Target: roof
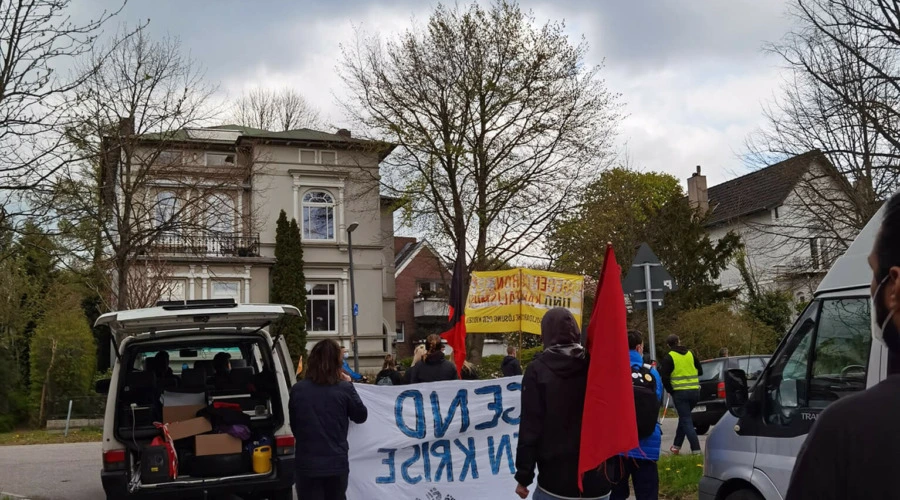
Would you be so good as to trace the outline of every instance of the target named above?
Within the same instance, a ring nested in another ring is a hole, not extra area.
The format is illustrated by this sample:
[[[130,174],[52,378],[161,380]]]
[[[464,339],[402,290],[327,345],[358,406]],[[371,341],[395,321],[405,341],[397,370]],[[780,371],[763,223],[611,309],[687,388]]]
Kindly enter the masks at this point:
[[[251,138],[263,138],[283,140],[357,144],[364,144],[374,142],[365,139],[349,137],[343,135],[335,134],[304,128],[292,130],[276,132],[232,124],[210,127],[206,129],[228,130],[234,130],[242,132],[242,137]]]
[[[814,150],[793,157],[743,176],[708,188],[708,196],[711,213],[706,225],[716,225],[736,218],[771,209],[782,204],[804,174],[808,171],[813,160],[822,156],[820,151]]]
[[[402,238],[407,240],[399,250],[395,250],[395,277],[400,275],[409,263],[415,259],[424,248],[432,253],[438,261],[442,263],[446,269],[450,268],[440,254],[425,240],[417,241],[411,238]]]

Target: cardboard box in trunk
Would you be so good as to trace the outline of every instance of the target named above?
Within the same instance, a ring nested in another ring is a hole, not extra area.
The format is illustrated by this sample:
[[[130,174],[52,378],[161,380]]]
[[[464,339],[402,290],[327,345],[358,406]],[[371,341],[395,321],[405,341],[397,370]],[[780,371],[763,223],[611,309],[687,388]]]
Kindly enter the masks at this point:
[[[183,405],[179,406],[163,406],[163,421],[166,423],[171,423],[189,420],[195,418],[198,411],[206,407],[206,405]]]
[[[195,439],[195,456],[201,456],[237,454],[242,453],[242,441],[228,434],[207,434],[205,435],[197,435]]]
[[[168,431],[172,440],[177,440],[206,433],[212,431],[212,426],[209,420],[203,417],[197,417],[187,420],[179,421],[168,424]]]

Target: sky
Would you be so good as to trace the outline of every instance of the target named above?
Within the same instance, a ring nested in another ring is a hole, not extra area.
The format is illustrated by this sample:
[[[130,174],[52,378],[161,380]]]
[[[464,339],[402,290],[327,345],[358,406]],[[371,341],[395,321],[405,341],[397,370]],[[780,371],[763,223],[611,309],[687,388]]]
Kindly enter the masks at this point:
[[[539,24],[548,20],[565,21],[569,35],[576,42],[583,36],[590,46],[587,64],[605,64],[601,73],[609,90],[620,94],[625,115],[616,147],[622,162],[643,171],[663,171],[685,180],[700,164],[711,186],[751,170],[741,158],[748,135],[763,124],[762,106],[776,95],[783,77],[780,60],[762,50],[765,43],[779,40],[791,27],[785,0],[582,0],[553,2],[522,0],[522,6],[533,11]],[[148,20],[152,35],[179,37],[184,50],[205,67],[207,78],[219,88],[217,96],[223,103],[254,87],[294,87],[317,106],[333,126],[348,125],[338,104],[345,90],[336,70],[341,54],[340,45],[352,42],[356,28],[390,38],[416,22],[423,23],[436,2],[409,0],[379,1],[247,0],[131,0],[114,22],[133,24]],[[97,15],[102,9],[117,9],[119,3],[112,0],[75,0],[76,17]],[[115,23],[107,31],[116,31]]]

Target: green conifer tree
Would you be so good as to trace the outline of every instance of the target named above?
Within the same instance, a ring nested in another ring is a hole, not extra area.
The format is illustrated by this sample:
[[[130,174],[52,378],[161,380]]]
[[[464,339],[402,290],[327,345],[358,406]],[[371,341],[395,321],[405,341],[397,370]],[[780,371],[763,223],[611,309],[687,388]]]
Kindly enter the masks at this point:
[[[275,263],[272,269],[272,275],[270,297],[270,302],[297,306],[302,316],[285,318],[275,325],[274,333],[284,335],[292,358],[295,362],[301,357],[305,359],[307,354],[306,345],[306,293],[302,244],[298,224],[293,218],[289,223],[286,214],[282,209],[277,222],[275,244]]]

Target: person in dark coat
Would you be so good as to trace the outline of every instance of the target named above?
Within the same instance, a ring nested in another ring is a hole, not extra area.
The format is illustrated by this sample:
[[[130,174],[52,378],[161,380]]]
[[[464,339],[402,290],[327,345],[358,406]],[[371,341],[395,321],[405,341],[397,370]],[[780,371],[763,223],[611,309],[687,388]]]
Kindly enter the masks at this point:
[[[508,346],[507,351],[507,355],[503,360],[501,364],[501,371],[504,377],[522,375],[522,371],[520,363],[516,356],[516,348],[512,346]]]
[[[479,379],[477,368],[471,363],[466,360],[463,364],[463,367],[461,371],[461,380],[478,380]]]
[[[402,385],[406,383],[406,380],[403,374],[397,370],[396,364],[392,355],[389,354],[385,356],[382,370],[376,375],[375,381],[376,385]]]
[[[535,467],[539,471],[536,490],[532,498],[536,500],[567,498],[602,499],[611,493],[611,486],[602,468],[586,473],[583,480],[584,492],[579,493],[578,472],[582,418],[589,365],[585,350],[579,343],[580,333],[574,316],[565,308],[554,308],[545,313],[541,325],[544,352],[528,365],[522,381],[521,416],[516,457],[516,492],[523,500],[529,496],[529,487],[535,479]]]
[[[455,365],[446,359],[443,350],[444,348],[440,336],[436,334],[430,334],[426,340],[426,352],[425,359],[421,362],[417,363],[410,371],[410,383],[434,382],[458,379],[458,375]]]
[[[290,392],[289,408],[291,428],[296,441],[295,480],[298,497],[305,500],[345,500],[349,474],[349,445],[347,439],[350,420],[360,425],[367,420],[368,411],[352,384],[342,378],[342,349],[332,338],[318,341],[308,357],[306,378],[293,386]]]

